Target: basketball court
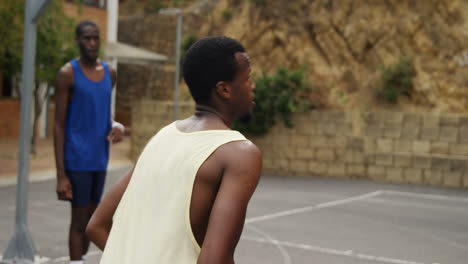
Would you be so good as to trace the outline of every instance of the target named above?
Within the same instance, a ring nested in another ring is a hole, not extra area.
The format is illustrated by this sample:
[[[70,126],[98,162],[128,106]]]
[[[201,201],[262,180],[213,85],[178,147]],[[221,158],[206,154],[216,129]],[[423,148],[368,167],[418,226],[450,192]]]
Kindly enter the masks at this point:
[[[250,204],[243,234],[236,253],[236,263],[299,264],[323,263],[332,264],[372,264],[376,263],[403,264],[466,264],[468,257],[468,194],[467,190],[386,184],[364,181],[322,178],[281,177],[264,175]],[[69,207],[67,203],[57,201],[55,194],[55,180],[51,179],[30,184],[29,227],[40,256],[35,263],[68,264],[67,238],[69,219]],[[15,209],[15,185],[0,187],[0,203],[2,210],[0,214],[0,249],[4,251],[13,233]],[[126,166],[109,172],[107,188],[130,168]],[[91,246],[87,263],[92,264],[98,263],[101,253],[96,247]]]

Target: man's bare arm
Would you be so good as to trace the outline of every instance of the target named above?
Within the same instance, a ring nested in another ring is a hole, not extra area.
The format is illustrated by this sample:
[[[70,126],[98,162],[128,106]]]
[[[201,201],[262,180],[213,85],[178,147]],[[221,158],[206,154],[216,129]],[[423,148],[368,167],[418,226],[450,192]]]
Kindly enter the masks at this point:
[[[234,263],[234,252],[241,235],[245,219],[248,203],[256,188],[260,177],[262,165],[262,158],[261,153],[256,146],[249,141],[243,141],[230,144],[229,149],[226,144],[222,152],[227,163],[223,173],[220,186],[211,212],[207,230],[198,260],[197,264],[230,264]]]
[[[94,242],[99,249],[104,250],[110,231],[112,227],[112,218],[125,191],[131,178],[133,173],[133,169],[132,169],[116,183],[106,195],[100,204],[95,211],[90,220],[88,224],[86,229],[86,233],[90,240]]]
[[[72,195],[71,186],[69,181],[65,174],[64,158],[65,138],[65,125],[70,92],[73,85],[73,67],[68,63],[62,67],[58,74],[56,84],[55,108],[54,135],[54,146],[57,175],[57,184],[56,191],[59,200],[67,200],[72,199]]]

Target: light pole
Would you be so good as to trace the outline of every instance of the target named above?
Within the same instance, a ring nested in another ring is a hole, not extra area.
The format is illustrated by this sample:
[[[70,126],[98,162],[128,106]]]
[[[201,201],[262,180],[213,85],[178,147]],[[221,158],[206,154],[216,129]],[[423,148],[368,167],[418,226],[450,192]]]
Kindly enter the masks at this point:
[[[182,15],[182,10],[179,8],[171,8],[167,9],[160,9],[159,12],[161,14],[165,14],[172,15],[174,14],[178,16],[177,25],[176,37],[175,52],[175,70],[174,91],[174,121],[177,120],[178,112],[178,108],[179,78],[180,72],[179,74],[180,68],[180,45],[181,37]]]
[[[19,153],[18,158],[18,177],[16,193],[16,203],[15,232],[3,256],[3,260],[13,260],[17,263],[26,263],[22,261],[33,261],[36,250],[27,225],[28,186],[29,180],[29,165],[31,144],[32,128],[32,91],[34,78],[35,68],[37,25],[38,21],[48,7],[52,2],[52,0],[27,0],[25,7],[24,32],[22,68],[22,91],[20,119]]]

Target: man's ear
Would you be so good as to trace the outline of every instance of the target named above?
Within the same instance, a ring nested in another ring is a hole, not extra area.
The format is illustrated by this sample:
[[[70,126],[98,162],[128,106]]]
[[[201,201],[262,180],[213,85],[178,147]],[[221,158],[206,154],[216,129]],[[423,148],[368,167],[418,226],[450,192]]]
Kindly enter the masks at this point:
[[[218,81],[220,82],[216,83],[215,90],[216,94],[221,98],[224,99],[230,99],[231,97],[231,93],[232,89],[230,84],[228,82],[224,81]]]

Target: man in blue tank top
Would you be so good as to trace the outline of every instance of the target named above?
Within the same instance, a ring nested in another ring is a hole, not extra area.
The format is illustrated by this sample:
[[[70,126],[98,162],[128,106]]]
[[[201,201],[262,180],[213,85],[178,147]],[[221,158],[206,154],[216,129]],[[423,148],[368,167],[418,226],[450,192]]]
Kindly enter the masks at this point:
[[[61,68],[58,74],[56,85],[57,86],[55,116],[54,141],[57,175],[57,191],[58,199],[71,201],[71,208],[72,214],[69,232],[69,251],[71,264],[83,264],[89,245],[89,240],[85,234],[86,225],[101,199],[109,156],[109,143],[116,143],[122,140],[124,128],[120,123],[112,122],[111,115],[111,94],[116,78],[116,72],[110,65],[98,59],[100,43],[98,26],[90,21],[83,21],[76,28],[76,42],[80,51],[80,57],[69,62]]]

